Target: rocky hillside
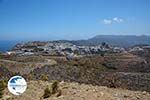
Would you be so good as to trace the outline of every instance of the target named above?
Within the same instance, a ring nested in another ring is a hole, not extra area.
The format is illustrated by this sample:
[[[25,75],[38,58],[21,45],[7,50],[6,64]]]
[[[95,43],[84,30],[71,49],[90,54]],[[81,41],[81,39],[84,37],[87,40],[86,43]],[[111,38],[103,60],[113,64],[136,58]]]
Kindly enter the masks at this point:
[[[110,54],[112,55],[107,55],[104,57],[97,55],[93,56],[89,56],[77,58],[71,60],[67,60],[65,57],[45,56],[21,56],[4,59],[0,59],[0,71],[2,75],[9,78],[12,72],[13,72],[13,74],[21,75],[27,79],[32,80],[45,80],[49,81],[54,80],[64,81],[71,82],[77,82],[87,84],[97,85],[102,86],[106,86],[116,88],[122,88],[132,90],[150,91],[150,85],[149,87],[150,81],[149,82],[150,76],[149,72],[150,72],[149,61],[145,62],[145,59],[131,54]]]
[[[9,79],[12,76],[17,74],[23,76],[27,81],[29,86],[25,94],[21,96],[17,97],[12,96],[6,89],[3,96],[5,98],[13,98],[13,100],[35,100],[42,99],[43,94],[46,87],[54,80],[60,81],[64,81],[63,85],[60,84],[61,92],[61,96],[57,97],[55,96],[51,96],[47,99],[53,100],[55,98],[56,100],[59,99],[69,100],[72,98],[75,100],[79,100],[82,98],[86,100],[89,98],[95,98],[92,100],[100,100],[97,98],[105,98],[101,100],[114,100],[124,98],[120,100],[135,100],[139,99],[144,100],[149,100],[149,94],[146,92],[150,92],[150,66],[149,68],[150,62],[149,58],[146,59],[142,57],[128,53],[117,53],[112,54],[106,54],[105,56],[97,55],[86,56],[78,57],[68,60],[64,57],[60,56],[12,56],[5,58],[0,59],[0,73],[1,77],[4,76]],[[140,92],[132,92],[134,91],[142,91]],[[109,88],[103,87],[101,86],[106,86]],[[48,82],[42,82],[46,80]],[[122,90],[126,88],[128,90]]]

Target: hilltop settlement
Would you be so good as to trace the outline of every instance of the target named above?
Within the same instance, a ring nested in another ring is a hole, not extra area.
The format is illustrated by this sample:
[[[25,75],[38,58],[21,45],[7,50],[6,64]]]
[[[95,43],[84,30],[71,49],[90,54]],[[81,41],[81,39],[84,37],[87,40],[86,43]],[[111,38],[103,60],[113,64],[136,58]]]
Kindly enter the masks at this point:
[[[143,52],[150,49],[150,46],[145,45],[143,46],[137,45],[130,48],[126,48],[115,46],[110,45],[104,42],[100,43],[102,44],[92,46],[87,45],[83,46],[84,45],[78,45],[68,42],[54,41],[46,42],[36,41],[32,41],[34,42],[19,43],[15,45],[12,49],[13,50],[8,51],[3,54],[7,55],[11,55],[24,56],[36,55],[59,56],[64,56],[73,57],[77,56],[90,55],[99,54],[103,56],[104,56],[105,53],[122,53],[133,52],[131,53],[138,52]]]
[[[59,56],[72,55],[76,56],[74,55],[80,55],[97,54],[101,54],[103,52],[125,52],[125,49],[123,48],[117,47],[113,47],[109,45],[104,42],[100,45],[92,46],[80,46],[67,42],[61,42],[57,41],[49,42],[45,42],[33,41],[35,42],[20,43],[15,46],[11,51],[7,52],[7,54],[13,54],[21,56],[28,55],[48,55]]]

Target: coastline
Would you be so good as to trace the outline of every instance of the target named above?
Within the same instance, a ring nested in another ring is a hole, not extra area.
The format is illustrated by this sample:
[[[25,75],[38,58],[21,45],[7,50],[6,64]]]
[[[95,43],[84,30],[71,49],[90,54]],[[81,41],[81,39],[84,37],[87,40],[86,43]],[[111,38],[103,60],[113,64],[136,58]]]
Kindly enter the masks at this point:
[[[19,41],[15,41],[5,40],[0,40],[0,50],[1,52],[5,52],[11,50],[13,46],[14,47]]]

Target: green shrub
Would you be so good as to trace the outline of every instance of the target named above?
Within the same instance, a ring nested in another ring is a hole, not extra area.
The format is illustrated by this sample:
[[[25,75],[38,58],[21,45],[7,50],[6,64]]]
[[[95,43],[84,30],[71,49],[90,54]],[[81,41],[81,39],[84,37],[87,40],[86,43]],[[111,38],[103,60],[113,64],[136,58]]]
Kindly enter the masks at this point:
[[[56,81],[53,81],[53,82],[50,87],[51,88],[47,87],[44,91],[44,93],[43,98],[46,99],[44,98],[49,98],[50,96],[55,94],[56,97],[57,95],[57,97],[61,95],[61,91],[58,87],[58,83],[60,82]]]
[[[0,59],[3,59],[4,57],[0,52]]]
[[[53,81],[53,82],[50,89],[52,94],[55,94],[58,90],[58,83],[60,82],[56,81]]]
[[[48,81],[49,79],[47,74],[42,74],[40,77],[40,79],[44,81]]]
[[[7,84],[6,82],[8,81],[5,80],[1,80],[0,83],[0,98],[4,97],[3,96],[3,90],[6,88]]]
[[[46,99],[44,98],[49,98],[51,96],[51,92],[48,86],[44,91],[44,92],[43,98]]]
[[[3,96],[3,91],[0,90],[0,98],[4,97]]]

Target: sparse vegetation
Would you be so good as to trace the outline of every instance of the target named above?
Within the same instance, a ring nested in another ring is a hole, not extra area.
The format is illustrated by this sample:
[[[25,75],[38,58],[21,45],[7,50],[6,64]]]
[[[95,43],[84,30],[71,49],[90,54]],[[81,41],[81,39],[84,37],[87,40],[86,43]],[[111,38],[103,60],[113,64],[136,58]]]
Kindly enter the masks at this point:
[[[3,90],[6,88],[7,84],[6,86],[7,82],[6,84],[7,81],[5,80],[1,80],[0,83],[0,98],[4,97],[3,96]]]
[[[57,97],[61,95],[61,91],[58,87],[58,83],[60,82],[57,81],[53,81],[50,87],[47,87],[44,91],[44,93],[43,98],[46,99],[44,98],[49,98],[50,96],[55,94],[56,98]]]
[[[51,96],[51,92],[49,87],[47,87],[44,91],[44,92],[43,98],[46,99],[44,98],[49,98]]]
[[[56,94],[54,93],[58,92],[58,83],[60,82],[56,81],[53,81],[50,89],[52,94]]]
[[[42,74],[40,77],[40,79],[44,81],[48,81],[48,79],[49,79],[47,74]]]
[[[23,56],[11,58],[11,60],[5,60],[1,59],[0,64],[0,66],[4,66],[0,68],[0,76],[11,76],[6,74],[10,71],[17,73],[15,72],[21,72],[16,74],[19,75],[25,74],[27,76],[27,80],[37,80],[39,79],[45,81],[57,80],[61,81],[62,80],[74,82],[96,85],[103,85],[111,87],[119,87],[128,89],[128,88],[133,90],[136,89],[141,90],[142,88],[143,87],[139,86],[134,87],[131,85],[124,84],[125,82],[129,84],[133,82],[134,81],[131,74],[128,78],[124,78],[125,74],[121,74],[118,72],[126,72],[124,73],[130,72],[134,73],[135,72],[140,72],[144,74],[145,72],[149,72],[150,67],[148,67],[149,65],[148,61],[146,62],[144,61],[140,58],[131,54],[120,54],[114,53],[116,54],[108,54],[107,52],[103,58],[100,54],[80,57],[74,58],[71,60],[66,60],[65,57],[43,56],[39,56],[40,57],[36,61],[37,56]],[[53,59],[58,63],[54,65],[42,64],[41,60],[42,61],[45,61],[48,59]],[[112,72],[117,73],[117,76],[112,76],[111,78]],[[115,77],[119,76],[120,83],[119,84],[117,78]],[[146,76],[145,75],[144,79],[146,80],[148,78],[150,77]],[[124,85],[119,85],[122,81]],[[149,92],[148,88],[144,88],[144,90],[148,90]],[[106,77],[109,77],[110,79],[106,79]],[[28,73],[25,71],[29,70]],[[7,71],[6,68],[10,70]],[[109,74],[104,74],[105,72]],[[137,79],[139,79],[142,77],[140,76],[139,75],[140,78]],[[115,80],[112,79],[113,77]],[[139,83],[142,84],[144,83]]]
[[[1,53],[3,52],[0,52],[0,59],[3,59],[4,57],[5,56]]]

